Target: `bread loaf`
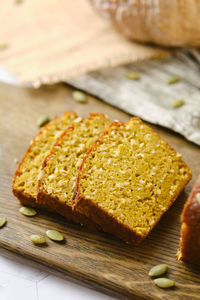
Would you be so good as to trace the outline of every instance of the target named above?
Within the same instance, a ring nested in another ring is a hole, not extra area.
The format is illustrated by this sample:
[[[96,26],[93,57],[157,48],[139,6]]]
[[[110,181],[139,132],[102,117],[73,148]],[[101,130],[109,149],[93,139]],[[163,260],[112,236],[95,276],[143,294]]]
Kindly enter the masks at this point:
[[[181,218],[182,222],[181,234],[180,249],[180,253],[179,257],[183,260],[200,266],[200,175],[196,182],[184,207]]]
[[[142,42],[154,43],[166,46],[200,46],[200,0],[150,0],[90,0],[92,4],[103,17],[111,22],[114,27],[125,36],[130,39]]]

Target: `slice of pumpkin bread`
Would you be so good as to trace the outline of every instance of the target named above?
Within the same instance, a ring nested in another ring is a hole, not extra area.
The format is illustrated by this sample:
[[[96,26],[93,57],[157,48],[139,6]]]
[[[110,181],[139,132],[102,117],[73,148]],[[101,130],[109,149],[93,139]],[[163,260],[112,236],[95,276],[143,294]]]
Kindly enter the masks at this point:
[[[90,114],[89,119],[79,120],[79,122],[75,123],[64,132],[58,140],[45,160],[43,164],[41,177],[38,183],[38,190],[37,203],[44,208],[52,210],[77,223],[83,224],[92,227],[90,222],[85,215],[72,211],[72,198],[78,172],[80,166],[87,151],[98,137],[110,123],[109,119],[105,115],[99,114]]]
[[[105,231],[113,234],[128,243],[137,244],[148,234],[171,205],[191,178],[191,171],[181,158],[181,155],[173,149],[157,134],[138,118],[133,118],[127,123],[112,123],[108,129],[103,133],[88,152],[80,168],[74,195],[74,210],[83,213],[89,218],[98,224]]]
[[[12,189],[15,196],[19,199],[21,203],[25,205],[36,206],[37,184],[38,178],[43,161],[46,156],[57,139],[63,131],[66,128],[73,123],[77,116],[74,112],[67,112],[63,114],[62,118],[56,117],[53,120],[43,127],[41,129],[37,136],[31,141],[30,145],[17,169],[14,175]]]

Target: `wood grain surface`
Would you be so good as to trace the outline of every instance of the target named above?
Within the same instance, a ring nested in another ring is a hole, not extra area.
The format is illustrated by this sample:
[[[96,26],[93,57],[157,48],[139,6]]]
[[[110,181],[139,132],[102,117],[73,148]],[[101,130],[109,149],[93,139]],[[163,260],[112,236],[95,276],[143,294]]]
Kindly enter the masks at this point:
[[[138,247],[130,246],[105,233],[89,231],[77,225],[71,224],[61,217],[40,211],[36,217],[28,218],[18,213],[19,205],[17,199],[12,195],[11,188],[12,176],[17,166],[13,159],[21,159],[31,139],[38,131],[36,124],[37,118],[43,114],[48,114],[52,117],[57,114],[61,115],[64,111],[73,110],[82,116],[87,116],[90,111],[106,113],[112,119],[127,121],[130,116],[100,101],[90,97],[87,104],[77,104],[71,97],[71,89],[64,85],[49,86],[37,90],[17,88],[4,84],[0,84],[0,211],[0,216],[5,216],[9,219],[7,225],[0,230],[0,243],[1,247],[8,249],[60,271],[85,282],[101,290],[108,289],[114,293],[118,293],[118,298],[139,299],[200,299],[200,269],[176,260],[175,256],[179,246],[180,230],[180,215],[183,205],[200,170],[200,152],[198,147],[179,136],[161,128],[151,126],[178,151],[182,153],[184,158],[193,171],[193,179],[149,236]],[[157,263],[166,263],[170,266],[166,276],[176,281],[176,287],[169,290],[163,290],[156,287],[148,275],[148,270]],[[48,240],[48,245],[44,247],[34,246],[29,239],[29,235],[36,233],[44,234],[46,230],[52,228],[57,229],[65,235],[66,240],[64,244],[58,244]]]

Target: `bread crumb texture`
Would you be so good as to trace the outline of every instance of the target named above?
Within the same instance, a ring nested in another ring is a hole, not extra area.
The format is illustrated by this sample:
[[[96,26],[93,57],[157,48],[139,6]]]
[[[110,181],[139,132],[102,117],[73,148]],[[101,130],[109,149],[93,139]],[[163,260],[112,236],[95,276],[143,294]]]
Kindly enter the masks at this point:
[[[62,118],[55,117],[53,121],[49,123],[41,129],[39,133],[31,143],[24,157],[15,174],[13,184],[13,190],[20,198],[20,194],[24,194],[36,199],[38,176],[39,178],[42,163],[45,157],[48,153],[58,137],[60,136],[64,129],[66,129],[77,117],[76,113],[70,112],[66,112]]]
[[[132,118],[129,123],[113,123],[107,132],[101,137],[88,155],[86,160],[79,175],[79,179],[77,188],[79,197],[77,204],[81,212],[81,204],[86,200],[89,205],[91,204],[96,207],[95,213],[104,211],[106,216],[109,216],[118,223],[132,231],[142,238],[144,238],[158,221],[163,213],[168,209],[186,184],[191,178],[191,171],[181,159],[181,155],[174,150],[154,132],[138,118]],[[103,219],[100,225],[104,228]]]
[[[102,131],[111,123],[108,118],[101,114],[91,114],[89,119],[80,120],[80,121],[76,123],[64,133],[60,139],[55,145],[52,150],[50,155],[46,158],[44,169],[44,174],[40,182],[40,193],[47,194],[52,198],[58,199],[59,201],[63,202],[68,206],[72,208],[72,198],[78,172],[79,168],[86,153]],[[43,202],[42,197],[37,200]]]

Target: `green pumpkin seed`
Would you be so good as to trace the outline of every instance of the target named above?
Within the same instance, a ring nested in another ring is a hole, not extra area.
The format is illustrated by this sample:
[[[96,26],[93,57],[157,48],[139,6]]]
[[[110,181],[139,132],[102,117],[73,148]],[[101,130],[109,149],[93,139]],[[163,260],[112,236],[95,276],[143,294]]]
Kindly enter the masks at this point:
[[[177,108],[183,106],[185,104],[184,100],[180,100],[182,99],[178,100],[175,100],[171,102],[171,106],[174,108]]]
[[[24,0],[15,0],[15,4],[21,4],[23,1]]]
[[[7,219],[5,217],[1,217],[0,220],[0,228],[4,227],[7,222]]]
[[[0,43],[0,51],[6,50],[9,46],[8,43]]]
[[[169,288],[175,286],[175,282],[174,281],[167,278],[156,278],[158,279],[154,279],[154,281],[155,285],[161,288]]]
[[[200,204],[200,193],[197,193],[196,195],[196,199],[199,204]]]
[[[154,60],[161,61],[165,61],[167,57],[167,55],[165,54],[159,54],[155,55],[152,59]]]
[[[40,117],[39,117],[36,122],[38,127],[42,127],[43,126],[49,122],[50,122],[50,119],[48,115],[44,115]]]
[[[172,85],[170,84],[175,84],[180,81],[180,78],[177,76],[172,76],[172,77],[168,79],[167,84]]]
[[[153,277],[157,277],[163,274],[167,271],[168,267],[168,265],[166,264],[159,264],[151,268],[149,272],[149,276]]]
[[[80,91],[75,91],[72,93],[72,97],[75,98],[73,99],[80,103],[85,103],[87,102],[87,98],[86,94]]]
[[[50,239],[54,241],[63,241],[64,239],[64,237],[59,231],[55,230],[48,230],[47,229],[46,234],[48,237]]]
[[[140,78],[140,77],[139,73],[135,72],[129,72],[125,74],[125,77],[130,80],[139,80]]]
[[[34,234],[30,236],[30,240],[35,244],[45,244],[46,242],[46,241],[45,237],[41,235]]]
[[[28,217],[31,217],[36,215],[37,213],[35,209],[29,207],[23,206],[19,209],[19,211],[20,213]]]

